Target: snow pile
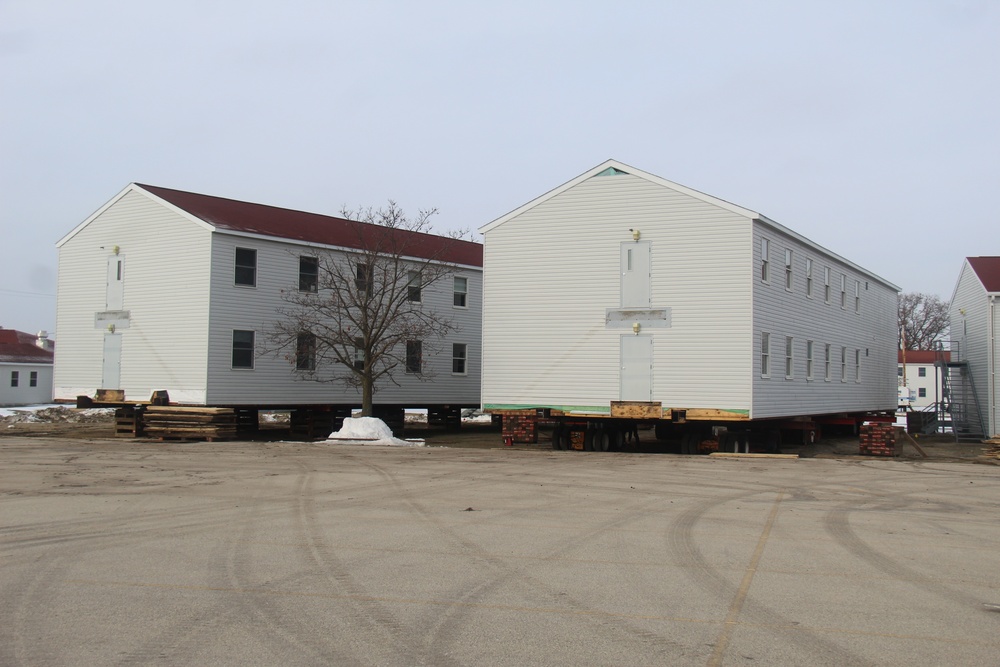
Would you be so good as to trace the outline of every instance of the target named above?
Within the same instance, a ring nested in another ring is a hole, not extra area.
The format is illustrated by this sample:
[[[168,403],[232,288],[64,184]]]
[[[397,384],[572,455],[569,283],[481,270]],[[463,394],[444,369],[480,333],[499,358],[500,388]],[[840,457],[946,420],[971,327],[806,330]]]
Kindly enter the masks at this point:
[[[358,418],[344,418],[342,429],[331,434],[328,439],[337,442],[352,444],[380,445],[391,446],[423,446],[424,442],[420,440],[403,440],[393,437],[391,429],[380,419],[371,417],[360,417]]]
[[[53,405],[22,406],[11,408],[0,408],[0,423],[9,426],[20,423],[97,423],[108,422],[113,419],[114,408],[97,408],[80,410],[60,405]]]

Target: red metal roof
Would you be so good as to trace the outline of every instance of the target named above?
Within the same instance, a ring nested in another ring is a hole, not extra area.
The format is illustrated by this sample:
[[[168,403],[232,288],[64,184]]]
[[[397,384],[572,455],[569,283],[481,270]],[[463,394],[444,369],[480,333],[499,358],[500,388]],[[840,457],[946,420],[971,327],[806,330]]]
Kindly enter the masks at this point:
[[[358,231],[358,223],[346,219],[152,186],[136,184],[145,190],[213,226],[221,229],[331,246],[362,249],[364,245]],[[435,235],[394,229],[393,234],[409,256],[471,266],[483,266],[483,249],[482,244]],[[375,225],[364,225],[374,232],[385,229]]]
[[[984,286],[987,292],[1000,292],[1000,257],[992,256],[982,256],[980,257],[968,257],[967,259],[981,282]]]
[[[37,336],[11,329],[0,329],[0,362],[11,363],[46,364],[53,363],[53,351],[44,349],[35,344]]]
[[[950,351],[922,350],[907,350],[905,353],[905,363],[910,364],[923,364],[932,365],[938,360],[946,362],[950,361]],[[903,356],[903,350],[898,350],[898,363],[904,363]]]

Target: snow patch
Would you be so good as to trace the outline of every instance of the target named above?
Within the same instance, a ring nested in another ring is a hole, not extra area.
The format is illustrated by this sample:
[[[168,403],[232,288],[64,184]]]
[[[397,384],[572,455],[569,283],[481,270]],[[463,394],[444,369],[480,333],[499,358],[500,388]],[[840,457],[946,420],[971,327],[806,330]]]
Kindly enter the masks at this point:
[[[424,446],[424,440],[403,440],[394,437],[390,428],[381,419],[370,417],[360,417],[358,418],[345,418],[342,427],[339,431],[330,434],[328,440],[341,443],[392,446]]]

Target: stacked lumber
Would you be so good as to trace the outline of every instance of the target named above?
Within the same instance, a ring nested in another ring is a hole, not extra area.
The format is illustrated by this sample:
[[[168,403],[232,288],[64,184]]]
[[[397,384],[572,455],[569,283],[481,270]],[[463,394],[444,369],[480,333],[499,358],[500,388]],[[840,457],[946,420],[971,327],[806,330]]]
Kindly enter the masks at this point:
[[[142,406],[125,406],[115,409],[115,436],[135,438],[143,435]]]
[[[142,418],[145,434],[149,437],[164,439],[191,439],[210,440],[236,438],[237,422],[235,411],[231,408],[166,406],[151,406],[146,408]]]
[[[502,436],[505,442],[509,441],[520,443],[537,443],[537,417],[534,411],[514,411],[503,414],[502,429]]]
[[[984,441],[983,443],[991,446],[983,450],[983,456],[987,458],[1000,460],[1000,438],[992,438]]]
[[[896,434],[894,425],[885,423],[869,423],[861,426],[859,453],[863,455],[880,456],[887,456],[891,457],[896,455]]]

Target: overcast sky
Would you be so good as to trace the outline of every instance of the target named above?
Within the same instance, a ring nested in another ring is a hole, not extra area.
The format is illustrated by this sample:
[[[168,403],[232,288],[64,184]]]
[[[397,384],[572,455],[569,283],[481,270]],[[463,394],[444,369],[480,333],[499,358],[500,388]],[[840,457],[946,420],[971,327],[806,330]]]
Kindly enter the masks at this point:
[[[437,228],[478,228],[610,157],[761,213],[903,287],[949,299],[965,255],[1000,255],[1000,215],[995,204],[1000,182],[1000,3],[994,0],[566,1],[441,2],[192,0],[151,2],[0,0],[0,327],[55,331],[56,242],[132,181],[327,214],[393,199],[408,210],[438,207]]]

